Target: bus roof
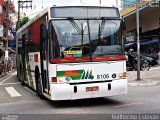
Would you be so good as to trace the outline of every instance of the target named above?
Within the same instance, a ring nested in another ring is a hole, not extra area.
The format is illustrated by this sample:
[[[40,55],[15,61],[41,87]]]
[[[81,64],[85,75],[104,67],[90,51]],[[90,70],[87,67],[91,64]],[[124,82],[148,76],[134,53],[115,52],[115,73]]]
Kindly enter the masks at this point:
[[[20,28],[17,32],[18,33],[23,30],[35,21],[39,19],[41,17],[48,12],[49,13],[51,12],[50,18],[65,18],[69,17],[72,18],[76,17],[83,18],[94,17],[94,18],[98,16],[99,17],[120,17],[119,11],[118,8],[114,7],[98,6],[87,6],[83,5],[83,6],[78,5],[76,6],[54,6],[48,7],[44,9],[38,14],[28,22]]]
[[[58,7],[54,6],[56,7],[51,7],[50,12],[51,13],[50,16],[52,18],[98,18],[96,17],[101,18],[119,18],[120,16],[118,8],[114,7],[98,6],[62,6]]]

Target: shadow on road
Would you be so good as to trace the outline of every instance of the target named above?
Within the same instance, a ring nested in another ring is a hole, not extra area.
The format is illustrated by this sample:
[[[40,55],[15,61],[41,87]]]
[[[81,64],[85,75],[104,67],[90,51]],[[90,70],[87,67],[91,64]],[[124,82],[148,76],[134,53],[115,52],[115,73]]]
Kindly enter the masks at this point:
[[[49,104],[55,108],[68,108],[73,107],[71,108],[76,107],[86,107],[97,106],[110,105],[115,106],[113,105],[118,105],[123,103],[122,101],[118,101],[111,98],[91,98],[93,99],[89,99],[73,100],[57,101],[52,101],[48,100],[48,104]]]

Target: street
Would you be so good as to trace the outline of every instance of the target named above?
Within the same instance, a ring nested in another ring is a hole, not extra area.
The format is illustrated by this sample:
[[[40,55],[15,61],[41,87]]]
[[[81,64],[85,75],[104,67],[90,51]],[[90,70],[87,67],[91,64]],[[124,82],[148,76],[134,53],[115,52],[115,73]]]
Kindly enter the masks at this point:
[[[1,113],[23,114],[61,114],[65,115],[76,114],[80,114],[84,115],[91,114],[141,114],[158,114],[160,110],[160,92],[159,94],[160,89],[160,85],[146,86],[135,87],[129,86],[128,89],[128,94],[119,96],[101,98],[89,99],[80,100],[68,101],[62,101],[56,102],[48,100],[41,100],[36,94],[36,93],[27,87],[22,86],[20,82],[18,80],[16,76],[16,72],[14,72],[0,79],[0,97],[1,95],[0,104],[0,109]],[[49,116],[45,115],[45,119],[48,119]],[[95,118],[94,115],[93,118]]]
[[[160,11],[160,0],[91,0],[16,0],[0,0],[0,120],[160,120],[160,15],[158,11]]]

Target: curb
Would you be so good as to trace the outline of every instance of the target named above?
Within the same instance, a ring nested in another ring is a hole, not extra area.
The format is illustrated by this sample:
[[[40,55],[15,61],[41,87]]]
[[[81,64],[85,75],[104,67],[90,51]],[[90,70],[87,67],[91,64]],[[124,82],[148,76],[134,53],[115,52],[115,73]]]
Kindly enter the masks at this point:
[[[132,83],[128,83],[128,86],[134,87],[145,86],[151,86],[158,85],[160,82],[158,81],[154,81],[150,82],[142,80],[143,81],[140,81],[136,82],[136,81]]]

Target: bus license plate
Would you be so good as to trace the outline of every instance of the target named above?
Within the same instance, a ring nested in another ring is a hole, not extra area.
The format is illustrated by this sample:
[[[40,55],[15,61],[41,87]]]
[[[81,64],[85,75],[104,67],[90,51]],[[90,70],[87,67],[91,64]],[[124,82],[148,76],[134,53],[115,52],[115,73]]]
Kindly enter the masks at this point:
[[[93,91],[98,91],[99,89],[99,87],[98,86],[95,86],[91,87],[86,87],[86,92]]]

